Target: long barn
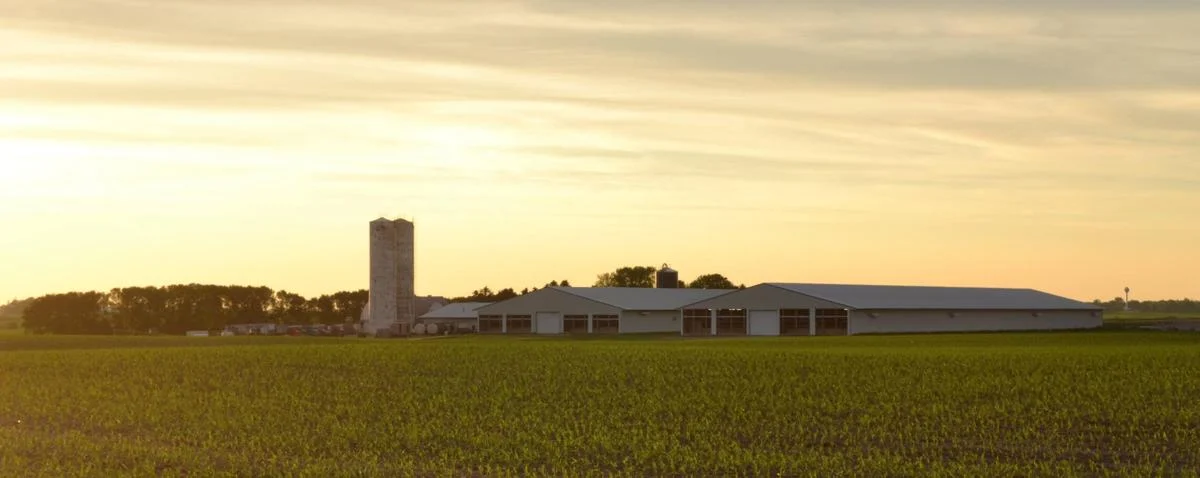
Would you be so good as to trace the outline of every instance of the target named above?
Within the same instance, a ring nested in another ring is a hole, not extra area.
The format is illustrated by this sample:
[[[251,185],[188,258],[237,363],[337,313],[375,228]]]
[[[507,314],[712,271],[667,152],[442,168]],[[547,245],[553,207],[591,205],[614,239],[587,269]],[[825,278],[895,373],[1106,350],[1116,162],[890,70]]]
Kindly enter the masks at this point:
[[[1101,307],[1030,289],[775,283],[767,283],[740,290],[552,287],[476,309],[478,332],[516,334],[597,334],[674,332],[689,336],[854,335],[858,334],[1087,329],[1102,326],[1103,314]]]
[[[775,283],[766,283],[683,306],[680,332],[684,335],[851,335],[857,334],[1027,330],[1056,330],[1096,328],[1103,324],[1102,309],[1097,306],[1030,289]]]

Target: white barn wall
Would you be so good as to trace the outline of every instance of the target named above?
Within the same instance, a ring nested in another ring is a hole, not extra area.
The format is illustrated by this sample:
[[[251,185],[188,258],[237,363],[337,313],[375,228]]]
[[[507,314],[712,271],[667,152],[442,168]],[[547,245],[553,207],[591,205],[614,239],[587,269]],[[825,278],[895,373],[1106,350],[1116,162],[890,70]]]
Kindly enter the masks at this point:
[[[1039,311],[1036,318],[1031,311],[955,311],[952,318],[947,310],[906,311],[855,311],[850,314],[850,334],[885,333],[969,332],[980,331],[1057,330],[1099,328],[1104,320],[1101,313],[1094,317],[1092,311]],[[878,317],[871,318],[869,312],[874,312]]]
[[[445,327],[453,327],[457,329],[470,329],[477,326],[478,319],[477,318],[450,318],[428,319],[422,319],[421,322],[427,324],[437,324],[440,330],[445,330]]]
[[[676,311],[625,311],[620,316],[620,333],[680,332],[680,312]]]

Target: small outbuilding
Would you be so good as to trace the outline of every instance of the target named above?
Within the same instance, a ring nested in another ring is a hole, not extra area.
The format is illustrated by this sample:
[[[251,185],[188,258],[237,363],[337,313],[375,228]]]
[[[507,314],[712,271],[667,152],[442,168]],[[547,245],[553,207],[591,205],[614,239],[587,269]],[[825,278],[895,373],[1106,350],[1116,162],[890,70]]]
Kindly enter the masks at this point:
[[[776,283],[767,283],[691,303],[682,307],[679,331],[684,335],[852,335],[856,334],[1025,330],[1055,330],[1096,328],[1103,324],[1103,310],[1097,306],[1031,289]]]
[[[478,308],[478,329],[480,333],[534,334],[597,334],[675,332],[680,330],[681,310],[685,305],[713,298],[731,291],[726,290],[686,289],[549,287],[504,301]]]
[[[477,326],[478,314],[476,309],[493,304],[489,302],[463,302],[461,303],[452,303],[435,308],[418,318],[423,324],[435,324],[444,331],[446,327],[451,327],[456,330],[471,330]]]

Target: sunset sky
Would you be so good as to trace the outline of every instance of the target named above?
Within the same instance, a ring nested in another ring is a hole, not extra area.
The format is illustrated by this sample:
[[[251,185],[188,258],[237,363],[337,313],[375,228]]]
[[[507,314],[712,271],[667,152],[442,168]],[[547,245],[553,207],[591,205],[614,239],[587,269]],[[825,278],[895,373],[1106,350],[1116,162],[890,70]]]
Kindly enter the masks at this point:
[[[367,287],[368,222],[383,215],[417,221],[417,293],[460,296],[482,286],[526,288],[565,278],[580,286],[619,266],[672,264],[687,279],[715,271],[747,285],[765,281],[1032,287],[1082,300],[1114,297],[1128,284],[1137,298],[1200,298],[1200,15],[1200,4],[1188,1],[922,1],[914,2],[552,1],[503,2],[358,0],[319,2],[265,0],[0,0],[0,301],[52,292],[192,282],[270,286],[308,295]]]

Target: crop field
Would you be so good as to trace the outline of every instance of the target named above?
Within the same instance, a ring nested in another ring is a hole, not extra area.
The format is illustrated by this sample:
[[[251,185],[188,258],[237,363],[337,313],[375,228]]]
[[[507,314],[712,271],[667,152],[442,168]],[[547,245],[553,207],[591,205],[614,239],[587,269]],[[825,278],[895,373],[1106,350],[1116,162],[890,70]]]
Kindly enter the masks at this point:
[[[20,332],[19,328],[22,321],[21,317],[0,316],[0,333],[11,332]]]
[[[1177,313],[1167,312],[1109,312],[1105,314],[1105,321],[1141,321],[1180,320],[1200,320],[1200,313],[1194,312]]]
[[[1196,476],[1200,466],[1200,333],[1098,331],[1073,333],[730,339],[628,338],[596,339],[480,337],[396,340],[309,338],[141,338],[0,336],[0,475],[65,476],[884,476]]]

